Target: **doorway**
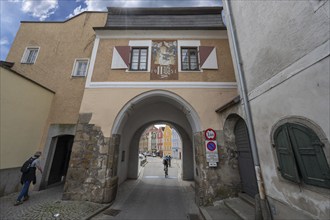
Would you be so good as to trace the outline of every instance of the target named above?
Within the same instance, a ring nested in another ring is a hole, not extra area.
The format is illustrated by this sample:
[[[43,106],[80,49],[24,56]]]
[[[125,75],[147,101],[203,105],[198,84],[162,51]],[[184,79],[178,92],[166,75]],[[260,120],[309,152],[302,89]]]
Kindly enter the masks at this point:
[[[256,177],[253,160],[250,143],[248,133],[247,127],[243,119],[240,118],[237,122],[234,129],[235,138],[235,142],[237,147],[238,157],[239,170],[242,184],[242,190],[247,194],[253,197],[258,193],[258,189]]]
[[[64,180],[67,173],[73,143],[74,137],[73,135],[62,135],[64,136],[60,136],[54,137],[56,144],[55,150],[52,162],[48,180],[48,186],[56,184],[56,183],[60,183]]]

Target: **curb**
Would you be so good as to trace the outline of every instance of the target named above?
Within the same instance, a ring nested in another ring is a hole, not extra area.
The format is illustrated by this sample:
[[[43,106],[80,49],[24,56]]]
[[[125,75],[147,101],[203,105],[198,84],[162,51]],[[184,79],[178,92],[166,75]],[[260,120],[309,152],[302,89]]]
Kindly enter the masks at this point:
[[[199,207],[200,212],[204,220],[212,220],[212,218],[208,213],[205,208],[201,207]]]
[[[86,217],[82,218],[84,220],[89,220],[93,217],[97,215],[103,211],[107,209],[112,205],[113,205],[113,202],[111,202],[111,203],[101,208],[100,208],[93,213]]]

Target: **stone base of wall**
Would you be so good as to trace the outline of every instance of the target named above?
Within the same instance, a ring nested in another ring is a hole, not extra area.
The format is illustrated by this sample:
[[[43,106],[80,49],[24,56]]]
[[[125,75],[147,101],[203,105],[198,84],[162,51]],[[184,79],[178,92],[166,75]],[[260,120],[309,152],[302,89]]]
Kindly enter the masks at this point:
[[[312,219],[328,219],[329,216],[319,217],[321,216],[316,217],[311,215],[306,212],[307,213],[304,213],[300,210],[298,210],[294,208],[287,204],[282,203],[277,200],[273,199],[269,196],[267,198],[269,203],[270,209],[272,213],[272,216],[274,220],[289,219],[299,219],[303,220]]]
[[[114,200],[116,196],[118,184],[118,178],[116,173],[117,167],[119,140],[120,136],[114,136],[110,138],[104,136],[100,128],[92,124],[89,124],[92,114],[80,114],[73,146],[63,194],[63,200],[81,200],[99,203],[108,203]]]
[[[212,205],[215,200],[219,200],[231,197],[236,197],[239,192],[241,192],[241,183],[239,174],[237,156],[233,154],[234,150],[225,147],[224,144],[223,131],[216,131],[217,135],[217,144],[219,160],[217,167],[209,167],[207,162],[206,157],[205,141],[204,132],[197,133],[194,135],[195,157],[197,178],[195,179],[196,201],[198,205],[203,206]]]
[[[20,180],[21,176],[20,167],[18,168],[4,169],[0,170],[0,197],[3,196],[16,192],[20,191],[22,187]]]

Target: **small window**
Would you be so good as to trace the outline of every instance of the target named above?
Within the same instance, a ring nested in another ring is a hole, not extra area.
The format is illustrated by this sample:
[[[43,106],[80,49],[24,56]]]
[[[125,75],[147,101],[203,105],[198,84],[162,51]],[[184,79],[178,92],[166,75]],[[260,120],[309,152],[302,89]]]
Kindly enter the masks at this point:
[[[330,171],[328,163],[322,148],[324,146],[313,130],[307,127],[298,124],[286,123],[277,129],[274,135],[275,147],[279,165],[279,170],[283,178],[284,178],[297,183],[303,182],[307,184],[326,188],[330,188]]]
[[[76,59],[74,65],[72,76],[86,76],[87,72],[88,64],[89,60],[87,59]]]
[[[132,48],[131,54],[131,58],[130,69],[132,71],[146,71],[147,69],[147,68],[148,48]]]
[[[199,71],[198,55],[198,51],[197,48],[181,48],[181,69],[185,71]]]
[[[29,47],[25,50],[21,63],[30,64],[34,64],[37,58],[38,53],[39,49],[39,47]]]

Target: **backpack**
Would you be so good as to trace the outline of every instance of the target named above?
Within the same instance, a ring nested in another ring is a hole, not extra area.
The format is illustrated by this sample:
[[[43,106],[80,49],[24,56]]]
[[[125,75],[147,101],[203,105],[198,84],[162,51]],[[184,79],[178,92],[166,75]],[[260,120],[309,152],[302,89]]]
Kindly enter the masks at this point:
[[[168,165],[168,163],[167,159],[163,159],[163,163],[164,165]]]
[[[32,164],[32,162],[37,158],[30,157],[32,158],[30,158],[26,161],[25,161],[20,170],[22,173],[27,173],[29,170]]]

